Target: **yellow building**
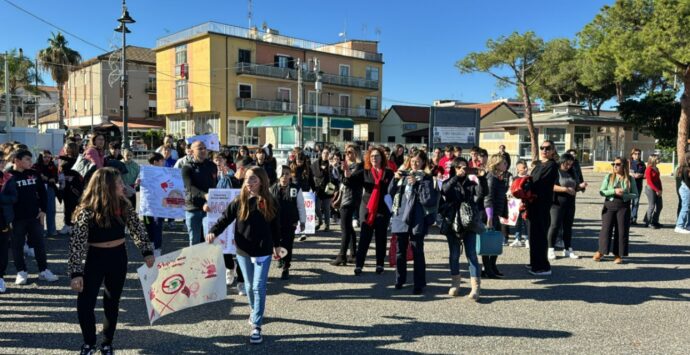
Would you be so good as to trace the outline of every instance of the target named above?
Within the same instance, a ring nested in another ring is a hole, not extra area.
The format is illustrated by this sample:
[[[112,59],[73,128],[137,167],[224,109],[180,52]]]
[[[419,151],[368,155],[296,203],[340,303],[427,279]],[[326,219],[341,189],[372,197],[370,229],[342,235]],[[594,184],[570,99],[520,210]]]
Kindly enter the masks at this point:
[[[585,113],[580,105],[568,103],[563,103],[551,106],[551,111],[540,112],[533,114],[533,121],[538,137],[538,142],[549,139],[555,142],[558,153],[564,153],[566,149],[575,148],[578,152],[578,158],[582,165],[593,165],[595,161],[610,161],[616,156],[629,156],[630,151],[634,146],[642,151],[644,157],[655,150],[655,139],[639,132],[626,122],[614,111],[601,111],[600,116],[592,116]],[[480,145],[490,152],[498,151],[498,145],[505,145],[508,153],[526,159],[531,159],[531,145],[526,123],[524,118],[507,119],[490,122],[482,122],[480,134]]]
[[[298,92],[297,71],[301,69],[303,80],[302,95],[305,120],[304,141],[323,141],[326,136],[319,134],[326,123],[329,141],[378,140],[378,120],[380,115],[382,66],[382,54],[377,52],[377,42],[353,40],[329,45],[283,36],[273,29],[244,28],[212,22],[208,22],[161,38],[155,47],[158,84],[158,113],[165,116],[167,132],[179,137],[212,132],[217,133],[223,144],[248,144],[271,143],[277,148],[291,148],[295,146],[296,127],[293,117],[297,112]],[[321,91],[317,94],[315,88],[316,76],[315,59],[320,63]]]

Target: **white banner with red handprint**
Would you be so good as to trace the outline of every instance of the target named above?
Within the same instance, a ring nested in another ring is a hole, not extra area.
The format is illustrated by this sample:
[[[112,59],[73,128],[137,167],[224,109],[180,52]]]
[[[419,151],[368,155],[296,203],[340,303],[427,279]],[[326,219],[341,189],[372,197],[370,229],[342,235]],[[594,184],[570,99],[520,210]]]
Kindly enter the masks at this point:
[[[220,151],[220,144],[219,139],[217,134],[212,133],[210,134],[193,136],[186,139],[187,144],[190,145],[195,142],[199,141],[203,142],[208,151]]]
[[[147,309],[147,315],[151,324],[160,318],[180,310],[207,303],[224,300],[227,296],[227,289],[225,281],[225,266],[220,243],[216,242],[212,244],[202,243],[173,252],[169,253],[157,258],[152,268],[143,265],[137,269],[138,275],[141,282]]]
[[[221,217],[227,207],[240,193],[241,189],[209,189],[207,203],[210,210],[207,214],[206,220],[206,231],[209,231],[217,222]],[[236,254],[237,249],[234,239],[234,234],[235,222],[233,222],[217,237],[221,244],[223,249],[223,254]]]
[[[140,188],[141,193],[140,197],[139,212],[139,216],[147,216],[164,218],[185,219],[185,190],[180,169],[151,166],[142,166],[140,172],[140,177],[141,181]]]
[[[520,208],[522,204],[522,199],[512,198],[513,197],[507,199],[508,214],[508,218],[500,217],[501,224],[511,226],[515,226],[520,213]]]
[[[300,230],[300,226],[298,223],[295,233],[298,234],[315,234],[316,224],[316,216],[315,209],[316,197],[313,192],[303,192],[303,198],[305,207],[306,217],[305,230],[303,231]]]

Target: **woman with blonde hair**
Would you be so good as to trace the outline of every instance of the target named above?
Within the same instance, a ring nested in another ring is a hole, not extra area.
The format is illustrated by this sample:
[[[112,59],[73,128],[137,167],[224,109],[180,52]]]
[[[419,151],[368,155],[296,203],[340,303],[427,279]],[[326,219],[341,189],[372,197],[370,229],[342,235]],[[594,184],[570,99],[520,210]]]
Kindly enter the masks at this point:
[[[348,263],[355,263],[356,241],[357,236],[352,222],[357,218],[357,212],[360,205],[363,190],[361,185],[354,181],[348,185],[341,183],[340,192],[340,205],[339,209],[340,215],[341,237],[341,243],[339,252],[335,260],[331,262],[331,265],[338,266],[344,266]],[[363,168],[361,161],[359,148],[356,144],[350,143],[345,146],[345,155],[340,167],[344,176],[346,168],[351,174],[355,174]],[[346,255],[349,247],[349,257]]]
[[[152,267],[154,263],[153,246],[136,212],[124,194],[124,185],[119,172],[115,169],[107,167],[98,170],[93,174],[77,208],[74,213],[74,226],[70,240],[68,272],[71,278],[71,288],[79,293],[77,300],[77,311],[84,342],[81,353],[93,353],[96,345],[96,328],[94,311],[101,284],[105,283],[105,290],[103,294],[103,305],[105,316],[103,323],[103,341],[101,345],[101,354],[112,354],[112,344],[118,318],[120,298],[126,277],[128,264],[125,241],[125,228],[127,228],[136,245],[140,249],[147,267]]]
[[[604,207],[602,213],[602,228],[599,235],[599,246],[598,250],[593,257],[593,261],[599,261],[612,250],[615,257],[614,263],[619,264],[623,262],[622,257],[628,255],[628,245],[630,221],[630,214],[631,202],[638,194],[637,187],[633,177],[629,176],[629,165],[626,158],[616,157],[612,165],[612,172],[605,177],[600,188],[600,194],[605,197]],[[614,242],[612,249],[610,238],[615,224],[618,233],[613,236]]]
[[[484,210],[486,214],[486,224],[488,229],[493,229],[501,231],[506,242],[509,234],[508,226],[501,224],[500,217],[508,217],[507,194],[509,187],[509,182],[512,175],[507,170],[507,162],[502,154],[498,153],[492,155],[489,159],[487,165],[487,182],[488,190],[484,197]],[[498,269],[496,265],[498,256],[485,256],[481,256],[484,269],[482,276],[489,278],[500,278],[504,276]]]
[[[249,320],[251,324],[250,343],[257,344],[262,342],[261,328],[265,306],[266,292],[266,286],[272,255],[279,259],[280,223],[279,218],[280,212],[278,203],[269,191],[270,186],[267,173],[262,168],[254,166],[246,171],[243,185],[240,194],[228,206],[222,216],[206,236],[207,242],[212,243],[231,223],[236,221],[234,235],[237,251],[237,260],[245,281],[244,285],[251,311]]]
[[[662,191],[662,186],[660,178],[660,173],[657,165],[659,162],[659,158],[657,154],[652,154],[648,157],[647,166],[644,175],[645,176],[646,184],[644,192],[648,200],[648,209],[644,218],[645,227],[650,227],[654,229],[658,229],[662,227],[659,223],[659,219],[660,213],[663,207]]]

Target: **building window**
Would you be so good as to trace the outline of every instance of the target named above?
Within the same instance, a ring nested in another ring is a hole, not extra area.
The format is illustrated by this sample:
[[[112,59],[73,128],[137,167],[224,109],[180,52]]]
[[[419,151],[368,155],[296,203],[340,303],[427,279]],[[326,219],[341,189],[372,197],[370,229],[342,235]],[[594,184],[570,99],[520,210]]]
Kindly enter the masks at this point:
[[[342,76],[346,76],[344,77],[350,76],[350,66],[348,65],[340,64],[339,67],[339,75]]]
[[[157,111],[156,107],[148,107],[147,112],[147,117],[150,118],[155,118],[157,115]]]
[[[505,138],[505,132],[487,132],[483,134],[483,139],[486,140],[504,140]]]
[[[281,68],[287,68],[294,69],[294,61],[291,57],[283,55],[277,55],[275,56],[274,57],[274,66]]]
[[[391,143],[395,143],[396,141],[396,137],[394,136],[388,136],[387,138],[387,142]]]
[[[344,108],[348,108],[350,105],[350,96],[345,94],[341,94],[339,97],[339,101],[340,107]]]
[[[147,91],[155,91],[156,89],[156,77],[154,76],[149,76],[148,78],[147,87]]]
[[[532,158],[531,153],[531,139],[527,128],[522,128],[518,130],[519,138],[519,154],[521,158],[525,158],[530,159]],[[535,132],[538,136],[539,132],[537,128],[535,128]]]
[[[238,96],[239,98],[248,99],[252,97],[252,86],[248,84],[239,84],[238,89]]]
[[[632,135],[632,140],[634,141],[638,141],[639,139],[639,135],[640,133],[638,128],[633,128]]]
[[[367,80],[378,81],[379,79],[379,69],[376,67],[367,67],[366,70],[366,78]]]
[[[185,80],[177,80],[176,83],[176,99],[186,99],[187,97],[187,81]]]
[[[411,123],[413,124],[403,124],[403,130],[407,131],[416,130],[417,128],[417,124],[415,123]]]
[[[376,110],[379,108],[378,105],[378,97],[367,97],[365,101],[365,108],[368,110]]]
[[[277,95],[277,101],[284,102],[290,102],[291,97],[291,90],[288,88],[278,88]]]
[[[187,63],[187,46],[185,45],[180,45],[175,48],[176,56],[176,65],[179,65]]]
[[[544,128],[544,135],[543,140],[550,140],[555,143],[557,154],[561,154],[565,152],[566,130],[565,128]]]
[[[251,51],[249,50],[243,49],[239,49],[238,52],[238,62],[243,63],[251,63]]]

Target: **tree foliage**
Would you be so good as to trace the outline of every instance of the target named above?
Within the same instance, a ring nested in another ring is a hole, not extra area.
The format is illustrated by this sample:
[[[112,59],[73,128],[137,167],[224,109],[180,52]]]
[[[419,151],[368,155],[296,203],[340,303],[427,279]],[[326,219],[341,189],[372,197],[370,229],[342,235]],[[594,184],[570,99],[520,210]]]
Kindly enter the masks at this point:
[[[63,106],[64,108],[63,85],[67,82],[69,75],[69,71],[71,67],[81,62],[81,55],[76,51],[68,47],[68,42],[62,34],[58,32],[56,35],[54,32],[48,40],[49,46],[39,51],[38,56],[42,68],[50,72],[52,79],[58,84],[58,98],[59,104],[58,115],[60,128],[64,128]]]
[[[470,53],[462,59],[456,62],[456,67],[462,74],[478,72],[487,73],[495,78],[502,84],[516,86],[520,93],[525,107],[525,117],[531,141],[531,152],[534,160],[539,159],[536,133],[532,119],[532,99],[530,90],[539,78],[540,74],[538,65],[545,48],[545,42],[532,31],[521,34],[515,32],[506,37],[502,36],[495,40],[489,39],[486,44],[486,51]]]
[[[653,92],[638,100],[629,99],[617,106],[621,116],[626,122],[633,124],[640,132],[656,137],[661,148],[665,148],[674,146],[677,138],[681,108],[680,104],[676,99],[676,93],[673,91],[664,91],[660,92]]]

